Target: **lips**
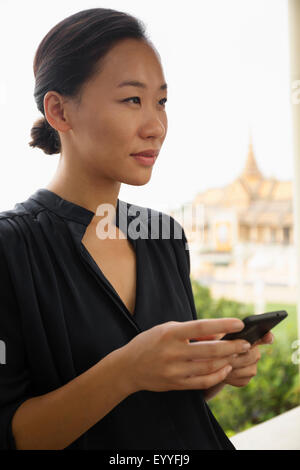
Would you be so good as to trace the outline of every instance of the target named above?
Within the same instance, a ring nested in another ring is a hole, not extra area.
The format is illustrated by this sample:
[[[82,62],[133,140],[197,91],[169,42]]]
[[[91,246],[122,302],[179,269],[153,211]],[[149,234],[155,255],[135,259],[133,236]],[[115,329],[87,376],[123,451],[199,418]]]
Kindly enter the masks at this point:
[[[130,155],[135,156],[152,157],[157,157],[159,153],[159,150],[149,149],[150,150],[145,150],[138,153],[133,153]]]

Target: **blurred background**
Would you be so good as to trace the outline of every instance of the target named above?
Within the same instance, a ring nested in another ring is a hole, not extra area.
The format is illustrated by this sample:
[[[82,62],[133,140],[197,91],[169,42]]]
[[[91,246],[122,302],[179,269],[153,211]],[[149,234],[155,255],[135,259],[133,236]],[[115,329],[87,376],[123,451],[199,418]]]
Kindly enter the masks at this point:
[[[275,344],[262,347],[257,376],[244,388],[228,387],[208,403],[216,417],[237,448],[300,448],[300,393],[299,378],[300,348],[297,317],[299,298],[299,252],[296,222],[298,208],[296,190],[299,175],[295,173],[295,140],[291,107],[289,1],[284,0],[189,0],[183,3],[175,0],[151,1],[124,0],[120,1],[53,0],[49,6],[35,0],[19,1],[0,0],[0,49],[1,55],[0,98],[1,160],[0,211],[12,209],[16,202],[25,201],[36,189],[47,186],[55,171],[60,155],[46,155],[41,150],[29,148],[31,126],[40,115],[33,97],[34,83],[33,60],[36,49],[47,32],[62,19],[80,10],[97,7],[112,8],[132,14],[145,22],[150,37],[160,54],[168,89],[168,133],[148,184],[143,187],[122,186],[119,197],[125,201],[168,213],[182,223],[188,240],[191,260],[191,277],[198,317],[203,318],[230,316],[244,317],[251,314],[284,309],[290,316],[274,330]],[[275,430],[289,429],[284,439]]]

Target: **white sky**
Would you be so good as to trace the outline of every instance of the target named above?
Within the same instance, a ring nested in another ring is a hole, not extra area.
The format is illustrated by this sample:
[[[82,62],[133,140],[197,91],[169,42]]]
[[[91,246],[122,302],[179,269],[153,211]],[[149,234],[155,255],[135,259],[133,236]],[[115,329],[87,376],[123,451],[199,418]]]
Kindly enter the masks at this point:
[[[40,41],[53,26],[66,17],[80,10],[97,7],[111,8],[133,14],[145,23],[151,40],[159,51],[169,89],[166,107],[168,115],[168,133],[148,184],[136,187],[122,184],[119,199],[160,210],[167,210],[192,201],[196,194],[207,188],[226,185],[239,175],[244,166],[248,147],[249,127],[252,131],[254,151],[260,168],[266,177],[276,177],[284,180],[293,178],[293,168],[290,103],[288,31],[287,0],[187,0],[183,2],[176,0],[118,0],[102,1],[70,0],[43,2],[36,0],[0,0],[0,43],[1,63],[0,86],[0,122],[1,144],[0,172],[1,176],[0,195],[0,210],[12,209],[15,203],[23,201],[39,188],[47,186],[55,171],[60,155],[46,155],[40,150],[28,146],[32,124],[41,115],[37,109],[33,96],[34,85],[33,58]]]

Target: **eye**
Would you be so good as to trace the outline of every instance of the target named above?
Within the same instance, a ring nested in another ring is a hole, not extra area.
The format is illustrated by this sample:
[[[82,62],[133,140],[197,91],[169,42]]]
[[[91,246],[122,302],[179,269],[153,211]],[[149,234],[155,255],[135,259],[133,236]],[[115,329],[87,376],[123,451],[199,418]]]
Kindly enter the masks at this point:
[[[133,100],[137,99],[140,100],[140,97],[136,97],[138,96],[134,97],[131,97],[124,100],[122,101],[125,102],[130,102],[128,101]],[[163,108],[166,102],[167,102],[167,98],[164,98],[162,99],[158,102],[162,102],[163,101],[162,107],[163,105]],[[137,104],[136,102],[135,104]]]
[[[128,98],[122,101],[127,102],[129,102],[131,100],[135,100],[136,99],[140,100],[140,98],[138,97],[132,97]],[[136,102],[135,104],[137,104]]]

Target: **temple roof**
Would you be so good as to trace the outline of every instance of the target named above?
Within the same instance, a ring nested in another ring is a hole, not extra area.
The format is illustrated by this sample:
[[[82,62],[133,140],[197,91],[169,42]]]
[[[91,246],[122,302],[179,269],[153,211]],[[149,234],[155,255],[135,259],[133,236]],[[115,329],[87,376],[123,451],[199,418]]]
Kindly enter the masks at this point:
[[[248,152],[243,172],[236,179],[226,186],[217,188],[210,188],[203,192],[197,194],[193,202],[205,206],[206,211],[210,208],[234,208],[238,210],[245,222],[249,219],[266,220],[271,217],[273,221],[278,217],[283,221],[283,213],[286,212],[286,218],[290,219],[292,215],[293,187],[292,181],[280,181],[274,178],[265,178],[259,169],[254,155],[251,135],[250,133]]]
[[[259,179],[259,180],[263,179],[263,176],[261,172],[258,167],[254,154],[251,133],[250,135],[248,149],[248,153],[245,166],[243,171],[241,175],[241,178],[251,181],[255,179]]]

